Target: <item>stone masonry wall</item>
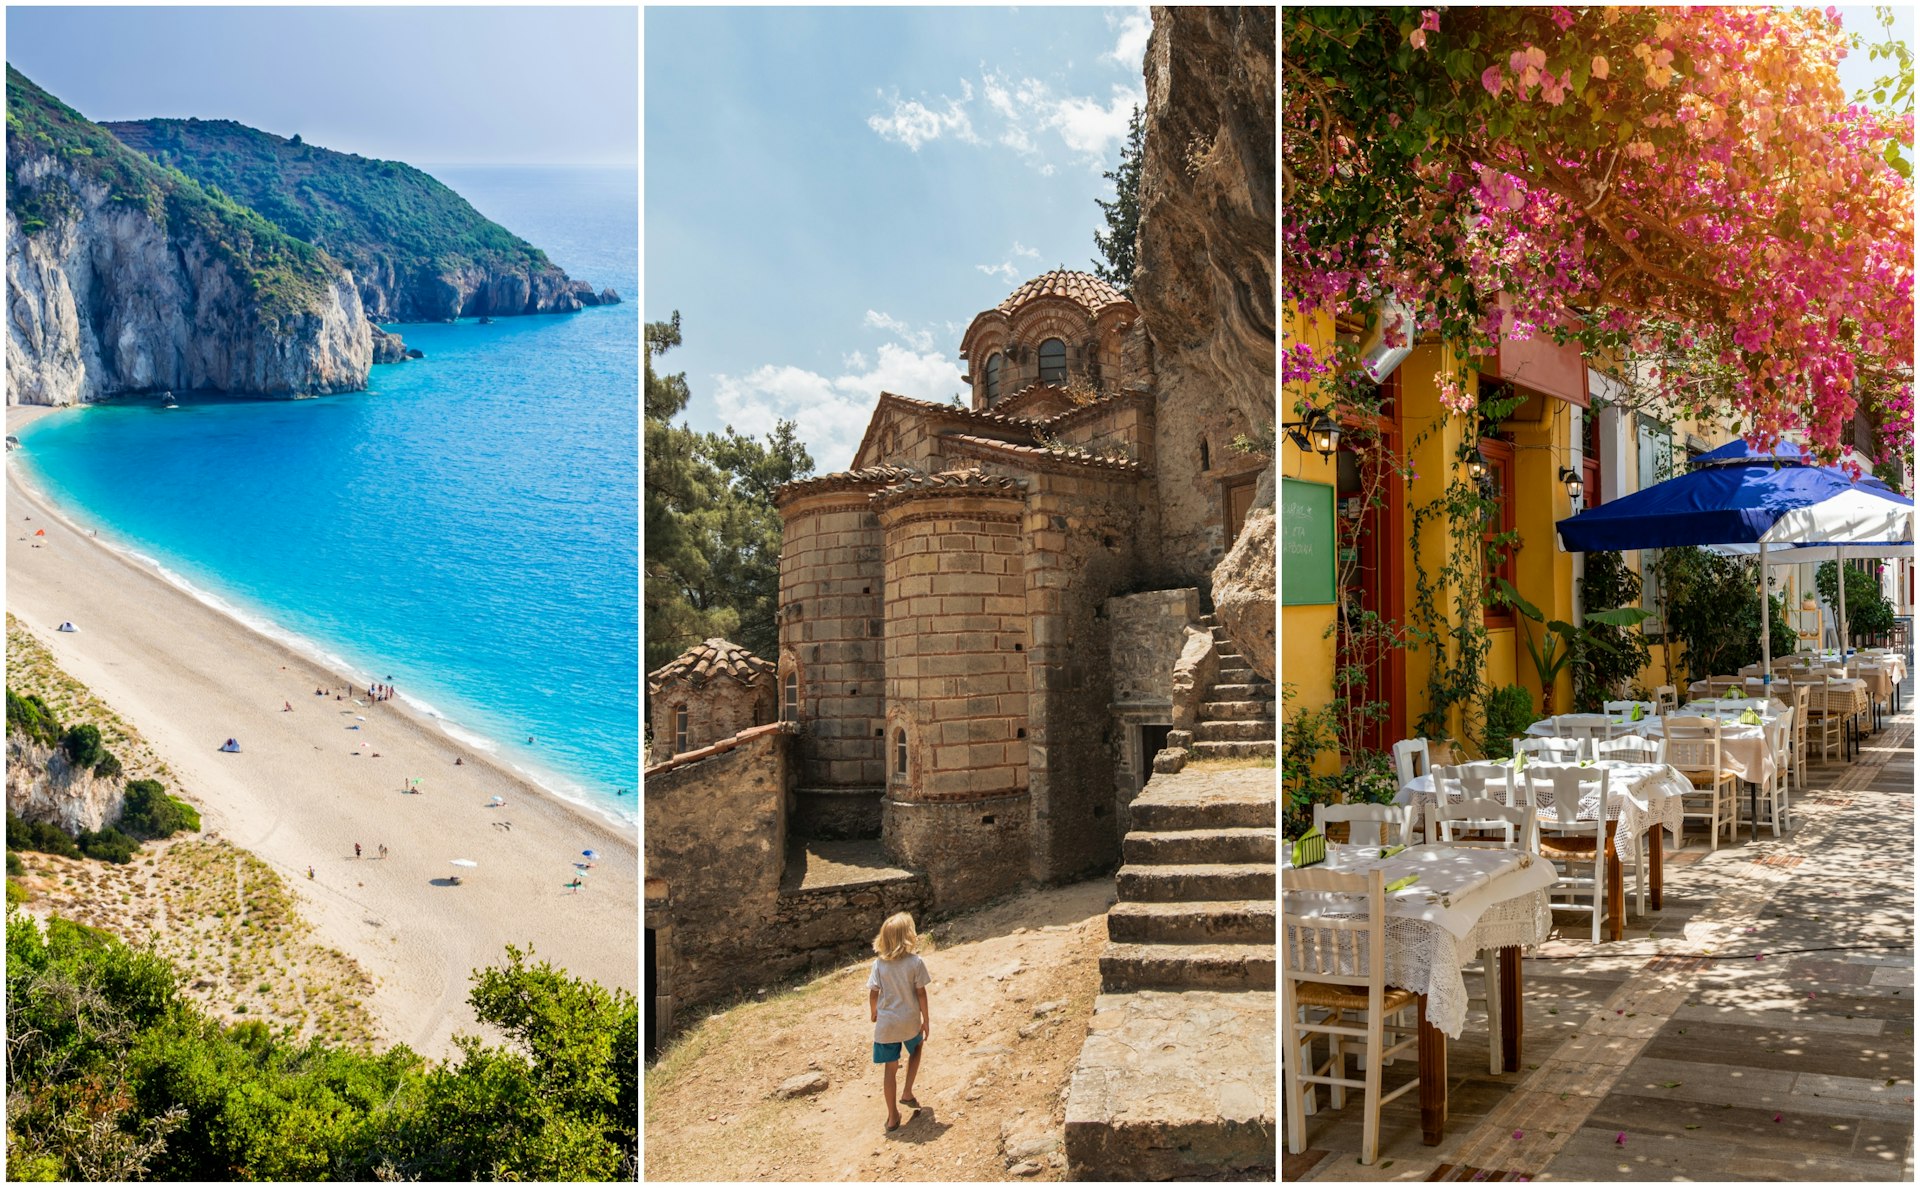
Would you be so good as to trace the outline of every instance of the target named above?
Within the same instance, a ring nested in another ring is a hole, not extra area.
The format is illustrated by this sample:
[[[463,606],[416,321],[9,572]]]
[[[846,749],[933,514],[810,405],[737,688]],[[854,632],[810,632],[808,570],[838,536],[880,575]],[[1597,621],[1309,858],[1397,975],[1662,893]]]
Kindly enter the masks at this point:
[[[932,828],[897,828],[905,818],[895,805],[978,800],[1024,793],[1027,782],[1026,606],[1018,494],[932,492],[897,502],[879,513],[884,528],[888,630],[886,640],[888,793],[882,834],[895,858],[932,874],[937,904],[944,911],[956,906],[955,887],[970,899],[980,885],[962,846],[948,846]],[[898,772],[898,731],[906,732],[907,771]],[[1025,868],[1023,844],[1013,864]],[[1024,831],[1007,843],[1024,843]]]
[[[749,686],[724,676],[699,685],[681,681],[669,681],[651,696],[653,761],[663,761],[678,752],[696,750],[750,728],[774,721],[777,715],[775,691],[771,678]],[[682,705],[688,710],[686,746],[678,748],[676,733],[676,710]]]
[[[938,802],[898,800],[890,796],[884,803],[883,828],[889,850],[930,873],[934,909],[944,913],[1003,895],[1022,885],[1028,877],[1031,801],[1025,792],[1009,796]]]
[[[1153,755],[1143,750],[1137,727],[1148,725],[1177,725],[1172,690],[1174,669],[1188,636],[1187,625],[1196,622],[1201,612],[1198,588],[1190,587],[1109,598],[1104,607],[1110,639],[1113,697],[1111,708],[1116,731],[1116,830],[1123,838],[1128,829],[1130,802],[1151,776]]]
[[[1026,606],[1033,636],[1028,662],[1030,752],[1028,782],[1033,801],[1032,875],[1038,880],[1063,882],[1116,864],[1120,852],[1112,809],[1116,774],[1111,712],[1110,631],[1104,616],[1105,599],[1136,581],[1140,561],[1135,541],[1141,514],[1137,480],[1131,475],[1042,473],[1029,496],[1021,530],[1026,543]]]
[[[785,809],[793,734],[773,726],[716,756],[649,772],[643,783],[645,875],[651,888],[664,883],[663,899],[648,898],[647,926],[666,936],[666,952],[659,954],[663,995],[671,997],[675,1009],[721,996],[740,985],[743,970],[757,969],[767,944],[758,923],[772,918],[777,905],[785,851]]]
[[[804,728],[798,751],[797,782],[800,787],[879,788],[883,782],[881,739],[876,734],[883,726],[882,589],[881,539],[878,525],[866,504],[866,490],[826,492],[797,501],[785,509],[785,538],[781,568],[779,685],[782,689],[789,672],[799,673],[800,718]]]
[[[806,970],[823,968],[870,951],[870,943],[887,917],[899,911],[911,912],[923,928],[932,899],[929,881],[923,877],[908,881],[897,880],[823,887],[782,894],[764,931],[767,943],[762,959],[767,982]]]

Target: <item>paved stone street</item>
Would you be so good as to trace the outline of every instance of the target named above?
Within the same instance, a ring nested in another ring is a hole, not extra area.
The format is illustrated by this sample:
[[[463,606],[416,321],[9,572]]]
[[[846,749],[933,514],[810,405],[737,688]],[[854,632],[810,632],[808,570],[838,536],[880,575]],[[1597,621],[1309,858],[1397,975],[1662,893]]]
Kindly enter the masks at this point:
[[[1436,1148],[1421,1145],[1416,1093],[1390,1104],[1383,1113],[1379,1162],[1361,1167],[1359,1094],[1308,1119],[1308,1151],[1282,1155],[1282,1180],[1913,1180],[1914,1174],[1913,740],[1910,679],[1902,689],[1902,710],[1865,738],[1857,762],[1810,765],[1806,790],[1794,792],[1795,826],[1789,836],[1736,844],[1711,854],[1697,833],[1686,850],[1667,858],[1664,911],[1634,916],[1630,883],[1626,939],[1597,947],[1586,942],[1582,917],[1560,916],[1556,939],[1528,954],[1525,966],[1525,1050],[1520,1073],[1488,1074],[1487,1027],[1477,965],[1467,976],[1476,1003],[1461,1039],[1450,1043],[1447,1138]],[[1387,1069],[1388,1089],[1408,1075],[1404,1064]]]

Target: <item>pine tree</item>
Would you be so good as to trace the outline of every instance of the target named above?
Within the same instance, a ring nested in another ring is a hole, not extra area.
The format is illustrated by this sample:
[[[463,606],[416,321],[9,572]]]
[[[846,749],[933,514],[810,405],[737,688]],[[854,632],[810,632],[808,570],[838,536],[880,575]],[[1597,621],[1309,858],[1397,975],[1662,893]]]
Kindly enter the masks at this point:
[[[1107,234],[1095,233],[1096,245],[1105,260],[1094,261],[1094,272],[1130,298],[1136,263],[1136,250],[1139,221],[1139,190],[1144,130],[1143,112],[1136,104],[1130,119],[1128,139],[1116,170],[1102,173],[1104,178],[1115,183],[1115,198],[1112,202],[1096,199],[1108,226]]]

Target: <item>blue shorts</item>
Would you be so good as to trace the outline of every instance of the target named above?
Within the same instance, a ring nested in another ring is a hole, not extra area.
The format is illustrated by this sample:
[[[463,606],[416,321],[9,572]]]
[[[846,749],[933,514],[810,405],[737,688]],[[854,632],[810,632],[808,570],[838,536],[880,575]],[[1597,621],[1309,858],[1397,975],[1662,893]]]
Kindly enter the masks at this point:
[[[897,1062],[901,1057],[902,1042],[886,1043],[874,1042],[873,1047],[873,1064],[885,1064]],[[923,1041],[923,1037],[918,1034],[903,1042],[908,1056],[916,1054]]]

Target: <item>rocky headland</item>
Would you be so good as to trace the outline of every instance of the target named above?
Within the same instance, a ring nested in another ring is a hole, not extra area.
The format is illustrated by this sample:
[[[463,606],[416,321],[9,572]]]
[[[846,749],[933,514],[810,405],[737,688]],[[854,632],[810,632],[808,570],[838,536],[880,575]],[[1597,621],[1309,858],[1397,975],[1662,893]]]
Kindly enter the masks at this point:
[[[446,321],[453,318],[570,312],[589,306],[618,303],[618,294],[569,277],[538,249],[480,214],[461,196],[425,172],[400,162],[371,159],[273,135],[229,120],[155,119],[104,124],[118,139],[157,162],[252,207],[287,232],[332,254],[351,269],[367,314],[383,322]]]
[[[50,405],[94,401],[125,393],[171,388],[291,395],[361,389],[372,358],[371,338],[353,277],[328,254],[283,232],[256,214],[154,165],[8,67],[7,251],[9,403]]]

